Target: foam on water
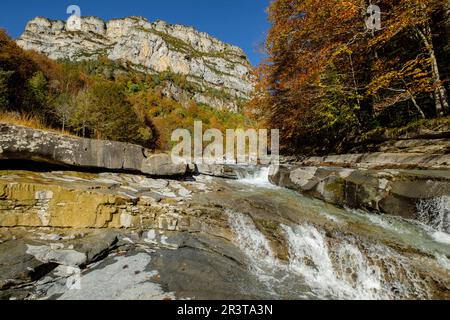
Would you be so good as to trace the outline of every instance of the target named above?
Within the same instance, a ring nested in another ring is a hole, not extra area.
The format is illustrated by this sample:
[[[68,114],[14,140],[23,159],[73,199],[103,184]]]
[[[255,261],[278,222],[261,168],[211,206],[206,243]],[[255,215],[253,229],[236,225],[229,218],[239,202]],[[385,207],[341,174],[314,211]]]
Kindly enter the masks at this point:
[[[268,167],[263,167],[253,173],[247,173],[249,172],[243,173],[238,173],[239,178],[239,182],[244,183],[249,185],[253,185],[258,187],[271,188],[276,188],[269,180],[269,174],[270,168]]]
[[[277,295],[273,288],[274,284],[278,281],[274,276],[277,270],[281,270],[283,267],[279,260],[275,256],[266,237],[258,230],[250,217],[227,209],[225,212],[228,218],[229,224],[231,229],[235,235],[235,239],[236,243],[239,247],[249,259],[249,268],[266,286],[272,294]]]
[[[450,196],[442,196],[434,198],[421,201],[417,202],[417,206],[418,220],[422,223],[432,228],[436,231],[441,232],[450,233]]]
[[[374,213],[365,212],[361,210],[346,208],[346,211],[350,213],[355,216],[359,217],[365,220],[386,230],[393,231],[400,234],[407,234],[412,232],[406,228],[405,229],[405,224],[401,223],[401,219],[398,217],[389,216],[385,215],[378,215]]]
[[[439,231],[432,233],[432,235],[431,235],[434,240],[438,242],[450,245],[450,234],[444,232],[439,232]]]
[[[319,295],[324,297],[362,299],[370,299],[383,298],[378,293],[381,289],[382,285],[380,279],[379,270],[369,266],[363,255],[356,246],[346,243],[338,247],[334,254],[337,258],[338,265],[336,269],[332,259],[333,255],[330,251],[325,238],[314,226],[308,225],[292,227],[283,226],[289,244],[290,258],[290,270],[303,276],[312,289]]]
[[[260,261],[262,261],[269,265],[275,264],[275,256],[266,237],[258,230],[249,216],[229,210],[226,211],[230,226],[236,237],[236,241],[241,244],[241,246],[245,254]]]
[[[390,299],[414,297],[419,298],[427,298],[426,290],[418,275],[413,272],[406,259],[389,248],[382,245],[371,244],[364,247],[353,239],[328,239],[323,232],[313,225],[307,224],[292,226],[281,225],[281,229],[287,243],[290,257],[288,263],[279,260],[271,249],[270,243],[262,233],[257,228],[249,216],[233,211],[227,211],[228,220],[236,238],[236,244],[246,255],[250,263],[249,269],[274,293],[283,296],[288,290],[282,287],[288,285],[295,289],[295,282],[298,282],[297,288],[309,292],[290,291],[288,298],[312,297],[322,299]]]

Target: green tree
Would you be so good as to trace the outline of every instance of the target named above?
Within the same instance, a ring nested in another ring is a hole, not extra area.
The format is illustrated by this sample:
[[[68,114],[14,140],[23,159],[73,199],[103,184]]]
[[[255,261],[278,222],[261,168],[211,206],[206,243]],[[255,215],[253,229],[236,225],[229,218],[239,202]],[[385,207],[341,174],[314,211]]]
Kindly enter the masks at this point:
[[[73,116],[75,112],[76,104],[75,106],[74,98],[70,95],[66,93],[62,93],[56,98],[52,108],[52,112],[53,114],[61,125],[62,132],[66,131],[68,125],[70,120]]]
[[[33,104],[39,106],[45,106],[47,100],[48,94],[48,82],[46,78],[43,73],[44,72],[38,71],[34,76],[29,79],[28,84],[30,91],[30,95],[31,93],[30,100],[31,98]]]
[[[134,110],[132,106],[128,101],[124,93],[125,89],[122,84],[101,79],[97,79],[90,88],[79,96],[82,100],[78,101],[77,108],[72,121],[78,128],[84,128],[92,132],[95,138],[113,140],[134,143],[149,147],[152,147],[152,129]]]

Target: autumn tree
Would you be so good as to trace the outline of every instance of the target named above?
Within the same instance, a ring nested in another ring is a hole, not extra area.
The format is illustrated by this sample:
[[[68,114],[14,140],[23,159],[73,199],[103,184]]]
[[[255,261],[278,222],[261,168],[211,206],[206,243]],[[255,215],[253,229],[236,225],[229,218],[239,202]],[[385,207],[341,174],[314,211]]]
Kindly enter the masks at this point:
[[[433,94],[434,98],[434,115],[441,116],[448,111],[449,107],[447,94],[440,71],[442,63],[438,61],[431,28],[433,15],[444,4],[442,0],[392,0],[388,1],[380,1],[380,6],[384,8],[383,21],[383,29],[375,34],[369,43],[369,46],[380,53],[379,59],[373,64],[374,76],[368,87],[368,95],[378,94],[378,109],[397,104],[403,101],[410,100],[423,119],[426,117],[423,106],[419,105],[416,97]]]
[[[13,73],[12,71],[5,71],[0,69],[0,110],[6,110],[8,105],[9,105],[9,94],[8,85],[9,79]]]
[[[270,108],[264,112],[267,121],[271,126],[282,130],[284,146],[290,148],[302,145],[305,138],[318,137],[317,133],[323,129],[330,132],[329,128],[334,127],[336,123],[347,117],[358,118],[363,106],[359,99],[360,93],[359,76],[364,70],[356,70],[358,61],[354,56],[352,44],[365,35],[364,20],[359,1],[326,1],[300,0],[294,1],[278,0],[273,2],[269,10],[269,17],[273,27],[269,32],[266,46],[269,58],[262,70],[261,78],[268,93],[268,100],[264,104]],[[326,101],[332,95],[338,95],[340,102]],[[339,102],[348,104],[336,113],[336,106]],[[345,115],[341,113],[344,109],[351,114]]]
[[[350,0],[274,0],[268,11],[271,24],[266,44],[267,61],[259,67],[259,83],[252,104],[253,114],[258,114],[270,127],[282,129],[282,146],[287,150],[294,151],[328,153],[340,149],[347,139],[378,126],[400,125],[415,119],[442,115],[448,113],[448,98],[441,70],[447,63],[439,59],[435,43],[437,35],[432,32],[436,13],[443,10],[444,0],[384,0],[374,1]],[[381,9],[382,30],[369,29],[366,25],[368,4],[378,5]]]
[[[11,111],[27,111],[28,106],[23,103],[28,91],[28,89],[26,85],[29,79],[38,71],[38,67],[16,43],[7,35],[5,31],[0,29],[0,69],[2,72],[3,100],[8,102],[6,108]]]

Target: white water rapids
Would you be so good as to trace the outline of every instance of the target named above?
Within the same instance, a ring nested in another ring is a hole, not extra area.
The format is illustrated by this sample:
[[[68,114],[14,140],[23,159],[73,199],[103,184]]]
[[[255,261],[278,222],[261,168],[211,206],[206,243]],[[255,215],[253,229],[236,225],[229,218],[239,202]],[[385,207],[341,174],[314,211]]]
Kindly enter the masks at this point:
[[[235,236],[235,242],[248,258],[250,270],[265,284],[270,292],[276,297],[292,299],[394,299],[404,299],[413,298],[426,299],[430,297],[427,287],[420,275],[412,268],[407,258],[386,245],[373,242],[369,243],[352,236],[331,237],[320,227],[315,224],[306,222],[301,224],[280,224],[280,232],[289,251],[288,261],[282,260],[276,256],[269,240],[257,227],[249,215],[227,209],[226,214],[231,228]],[[422,230],[428,234],[422,237],[448,236],[448,199],[440,199],[435,202],[419,205],[423,212],[429,211],[438,212],[432,221],[422,221],[436,226],[433,230]],[[391,232],[395,232],[408,239],[416,232],[411,229],[413,224],[409,222],[385,219],[381,216],[373,216],[348,210],[344,213],[355,219],[364,219],[364,223],[372,224]],[[256,188],[270,188],[267,168],[254,174],[245,176],[238,182]],[[449,262],[445,255],[436,255],[436,261],[448,270]],[[340,219],[333,215],[326,213],[331,223],[339,223]]]
[[[446,243],[450,246],[450,196],[443,196],[427,200],[422,201],[417,204],[418,218],[419,222],[430,232],[432,233],[432,237],[437,241],[441,242]]]
[[[427,298],[426,288],[422,286],[420,277],[410,270],[407,261],[402,257],[388,248],[381,245],[374,247],[361,249],[356,242],[349,239],[342,240],[337,243],[330,243],[322,231],[310,224],[295,226],[282,225],[284,236],[289,248],[289,262],[282,261],[276,257],[264,235],[256,228],[250,217],[240,213],[228,211],[230,225],[236,236],[236,243],[247,256],[250,262],[250,270],[265,283],[270,291],[281,298],[334,299],[355,299],[359,300],[388,299],[413,297]],[[381,270],[382,266],[387,266],[386,270]],[[297,282],[297,292],[293,291]]]
[[[239,181],[242,183],[252,185],[259,187],[266,187],[274,188],[275,186],[270,183],[269,178],[269,174],[270,168],[268,167],[264,167],[262,168],[251,173],[250,173],[243,171],[236,171],[237,175],[238,173]]]

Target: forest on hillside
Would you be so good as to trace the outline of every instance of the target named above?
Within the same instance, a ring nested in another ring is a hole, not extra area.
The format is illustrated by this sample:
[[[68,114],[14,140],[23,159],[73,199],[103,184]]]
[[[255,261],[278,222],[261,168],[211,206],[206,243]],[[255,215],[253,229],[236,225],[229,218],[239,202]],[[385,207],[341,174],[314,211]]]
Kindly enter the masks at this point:
[[[344,152],[351,141],[368,132],[382,128],[396,128],[422,122],[432,127],[436,123],[448,122],[449,109],[450,49],[450,2],[445,0],[380,0],[376,1],[356,0],[274,0],[268,10],[269,17],[272,27],[269,31],[265,48],[269,59],[258,68],[260,83],[251,105],[254,113],[268,127],[281,129],[282,135],[281,142],[285,152],[315,153]],[[381,11],[381,29],[371,31],[366,25],[368,5],[378,5]]]
[[[159,74],[145,74],[126,67],[123,62],[110,60],[106,57],[78,62],[70,61],[54,61],[39,53],[22,49],[0,28],[0,122],[20,124],[46,130],[52,130],[82,137],[128,142],[159,150],[168,150],[172,147],[171,136],[173,130],[180,128],[192,129],[195,120],[202,121],[205,129],[216,128],[224,131],[228,128],[245,127],[250,125],[249,119],[240,114],[225,110],[219,110],[206,105],[197,103],[191,100],[178,102],[163,93],[167,85],[174,84],[179,88],[191,90],[192,83],[186,80],[186,76],[174,73],[168,70]]]

